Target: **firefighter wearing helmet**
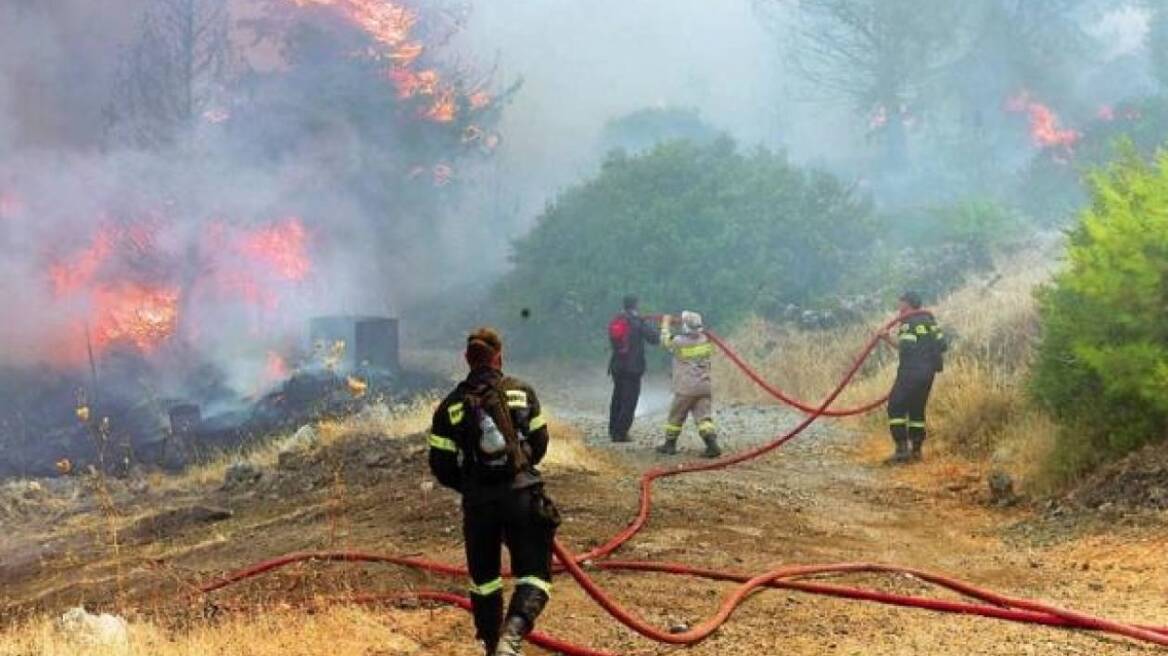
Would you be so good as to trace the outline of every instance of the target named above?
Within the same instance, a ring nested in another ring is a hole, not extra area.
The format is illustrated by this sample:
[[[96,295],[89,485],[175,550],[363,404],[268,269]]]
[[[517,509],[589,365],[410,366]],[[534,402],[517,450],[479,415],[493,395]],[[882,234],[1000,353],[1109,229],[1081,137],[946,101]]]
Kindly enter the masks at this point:
[[[545,455],[549,439],[546,421],[533,388],[502,373],[503,344],[497,332],[483,327],[468,335],[465,355],[470,373],[435,410],[429,441],[429,467],[439,482],[462,496],[463,526],[473,614],[478,639],[484,644],[486,656],[519,656],[523,641],[548,602],[551,585],[551,554],[555,531],[561,518],[546,493],[537,466]],[[501,549],[507,545],[516,587],[504,616]]]
[[[921,312],[922,302],[918,293],[906,292],[900,297],[898,308],[902,318],[895,330],[899,356],[897,375],[887,405],[890,431],[895,447],[894,453],[885,461],[892,466],[922,460],[922,447],[926,438],[926,408],[935,377],[943,368],[943,355],[947,348],[946,337],[931,313]]]
[[[666,315],[662,318],[660,341],[673,355],[672,376],[672,386],[673,398],[664,430],[666,440],[656,451],[666,455],[677,454],[677,442],[682,432],[686,417],[692,415],[705,446],[704,457],[715,458],[721,455],[717,440],[715,423],[712,414],[712,397],[711,370],[714,347],[705,332],[701,315],[695,312],[683,311],[681,315],[682,334],[672,335],[672,316]]]

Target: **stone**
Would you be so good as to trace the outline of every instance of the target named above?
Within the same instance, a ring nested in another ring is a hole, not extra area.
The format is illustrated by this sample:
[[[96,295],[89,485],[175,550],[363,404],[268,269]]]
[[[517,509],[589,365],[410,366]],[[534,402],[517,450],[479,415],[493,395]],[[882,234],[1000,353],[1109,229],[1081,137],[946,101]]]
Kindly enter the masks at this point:
[[[69,641],[78,645],[101,647],[125,648],[129,645],[128,627],[126,621],[118,616],[107,614],[91,614],[82,607],[76,607],[65,612],[57,622],[58,631]]]
[[[238,461],[226,467],[224,478],[224,482],[221,489],[225,491],[236,491],[250,488],[260,481],[263,474],[259,467],[247,461]]]

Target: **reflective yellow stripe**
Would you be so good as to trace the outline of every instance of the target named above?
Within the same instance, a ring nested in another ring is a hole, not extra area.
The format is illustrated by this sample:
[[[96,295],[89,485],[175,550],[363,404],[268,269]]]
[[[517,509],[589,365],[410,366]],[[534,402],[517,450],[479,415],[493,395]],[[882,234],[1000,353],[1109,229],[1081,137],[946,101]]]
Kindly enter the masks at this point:
[[[906,425],[910,428],[922,428],[922,429],[926,427],[926,422],[922,421],[908,421]]]
[[[667,434],[680,434],[684,428],[680,425],[670,424],[665,424],[664,429]]]
[[[678,357],[684,360],[690,360],[703,358],[712,356],[714,352],[713,346],[708,343],[697,344],[697,345],[681,347],[678,351]]]
[[[521,578],[517,581],[516,585],[528,585],[539,589],[546,594],[550,595],[552,588],[552,584],[549,582],[534,576],[526,576]]]
[[[469,588],[469,592],[474,595],[481,596],[488,596],[500,592],[503,586],[503,582],[501,578],[496,579],[480,585],[472,582]]]
[[[716,425],[713,419],[707,419],[700,422],[698,426],[699,426],[699,430],[703,430],[708,428],[712,428]]]
[[[431,434],[429,437],[429,447],[439,450],[453,452],[457,452],[458,449],[456,443],[451,439],[435,434]]]
[[[547,425],[547,421],[541,413],[530,420],[529,427],[529,431],[533,432],[539,430]]]
[[[918,342],[918,338],[917,335],[910,333],[904,333],[899,336],[900,341]]]
[[[514,408],[524,408],[528,407],[528,397],[526,392],[522,390],[507,390],[506,392],[507,402],[508,406]]]
[[[459,403],[455,403],[448,407],[448,412],[449,418],[452,425],[456,425],[460,423],[464,416],[464,405],[460,401]]]
[[[890,418],[889,423],[890,426],[899,426],[908,424],[907,418]]]
[[[922,324],[916,326],[915,331],[917,335],[923,336],[928,334],[930,329],[927,325]]]

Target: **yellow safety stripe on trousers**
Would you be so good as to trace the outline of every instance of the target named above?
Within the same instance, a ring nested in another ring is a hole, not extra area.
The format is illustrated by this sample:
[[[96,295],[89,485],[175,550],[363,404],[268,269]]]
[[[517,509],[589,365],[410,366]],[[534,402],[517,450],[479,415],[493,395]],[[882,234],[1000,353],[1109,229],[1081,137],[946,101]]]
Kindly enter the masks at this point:
[[[677,352],[677,356],[683,360],[691,360],[711,357],[714,353],[714,348],[712,344],[708,343],[703,343],[690,346],[681,347]]]
[[[452,439],[432,433],[429,437],[429,447],[442,451],[457,452],[457,445]]]
[[[680,434],[683,430],[683,426],[674,424],[667,423],[664,427],[665,432],[668,434]]]
[[[900,426],[908,424],[908,419],[905,417],[901,417],[897,418],[889,418],[889,426]]]
[[[532,576],[525,576],[517,580],[516,585],[528,585],[536,588],[542,591],[550,596],[553,584],[538,577]]]
[[[448,415],[452,425],[456,425],[460,423],[464,416],[464,407],[463,403],[459,402],[453,404],[448,407]]]
[[[498,578],[483,584],[475,584],[473,581],[469,587],[470,594],[480,596],[488,596],[500,592],[503,587],[503,583],[502,578]]]
[[[539,430],[547,425],[547,421],[541,413],[530,420],[528,429],[530,433]]]
[[[699,431],[711,430],[715,428],[715,423],[713,419],[705,419],[698,423],[698,427]]]
[[[528,396],[526,392],[522,390],[507,390],[506,393],[508,407],[521,409],[528,407]]]
[[[910,428],[922,428],[922,429],[926,427],[926,422],[922,421],[908,421],[906,425]]]

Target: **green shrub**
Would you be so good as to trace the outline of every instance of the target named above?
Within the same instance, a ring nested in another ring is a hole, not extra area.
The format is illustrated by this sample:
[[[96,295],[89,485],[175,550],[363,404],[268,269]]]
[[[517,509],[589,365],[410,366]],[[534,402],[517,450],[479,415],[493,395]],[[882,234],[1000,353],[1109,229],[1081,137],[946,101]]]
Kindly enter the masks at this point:
[[[1168,322],[1164,313],[1168,305],[1168,155],[1160,155],[1155,164],[1147,164],[1131,149],[1114,166],[1091,177],[1092,204],[1070,236],[1067,267],[1039,297],[1043,332],[1032,382],[1037,397],[1051,409],[1061,424],[1056,465],[1064,474],[1072,474],[1104,460],[1129,452],[1147,442],[1162,439],[1168,414]]]
[[[516,349],[551,356],[596,354],[606,347],[605,325],[627,292],[640,294],[645,311],[680,311],[683,307],[704,312],[709,323],[724,328],[753,312],[773,310],[787,303],[803,304],[832,289],[863,261],[875,235],[869,207],[832,175],[793,167],[784,156],[762,149],[742,154],[727,137],[705,144],[680,141],[663,144],[636,158],[614,153],[592,180],[563,192],[539,217],[533,230],[514,244],[514,269],[497,284],[493,297]],[[529,309],[529,318],[520,321],[522,309]]]

